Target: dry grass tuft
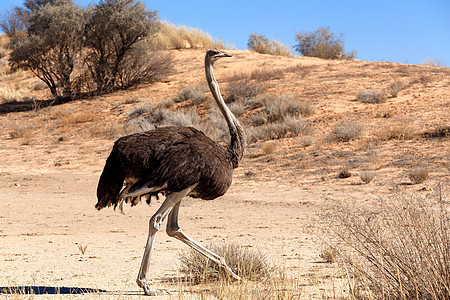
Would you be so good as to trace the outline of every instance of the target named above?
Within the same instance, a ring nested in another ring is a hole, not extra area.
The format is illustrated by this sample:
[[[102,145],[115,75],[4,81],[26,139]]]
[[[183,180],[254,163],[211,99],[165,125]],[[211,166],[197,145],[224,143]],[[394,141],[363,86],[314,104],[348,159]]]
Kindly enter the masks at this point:
[[[17,102],[22,101],[22,100],[26,95],[29,91],[29,89],[24,87],[18,88],[4,87],[0,86],[0,104],[4,103]]]
[[[400,124],[396,124],[389,126],[387,126],[383,128],[377,133],[377,137],[381,140],[408,140],[413,138],[414,136],[414,131],[412,127],[408,124],[404,123],[398,123]]]
[[[381,90],[375,90],[371,88],[366,89],[359,92],[356,99],[361,102],[366,103],[383,103],[388,99],[397,97],[399,92],[407,87],[400,82],[401,81],[397,81],[390,85],[386,88]]]
[[[328,247],[328,248],[322,251],[319,255],[319,257],[323,259],[325,262],[330,263],[335,263],[338,254],[337,250],[331,247]]]
[[[344,142],[348,142],[360,138],[364,130],[363,126],[357,123],[348,121],[343,121],[338,123],[334,126],[334,127],[331,133],[328,135],[327,140],[332,141]]]
[[[261,150],[262,150],[263,155],[268,155],[273,153],[276,149],[276,144],[273,142],[266,142],[268,143],[264,143],[264,144]]]
[[[11,139],[15,139],[22,138],[26,140],[30,139],[33,136],[34,130],[33,126],[29,124],[25,124],[27,125],[16,125],[11,128],[9,132],[9,135]]]
[[[411,169],[408,173],[408,176],[412,183],[414,184],[418,184],[422,183],[428,179],[429,177],[429,171],[425,168],[413,168],[415,169]]]
[[[338,174],[338,178],[342,178],[343,179],[348,178],[352,176],[351,172],[347,169],[342,169]]]
[[[208,99],[208,96],[206,96],[203,90],[199,87],[189,86],[184,89],[175,97],[173,99],[174,102],[177,103],[188,101],[192,101],[194,104],[198,104],[202,103]]]
[[[274,267],[268,262],[267,255],[261,251],[245,248],[235,243],[228,243],[226,244],[209,244],[206,247],[218,255],[224,257],[227,264],[237,275],[247,280],[263,280],[271,277],[275,271]],[[181,253],[179,257],[180,261],[180,272],[184,274],[190,281],[199,283],[202,282],[212,282],[220,279],[229,280],[228,274],[216,264],[194,250],[190,249]]]
[[[98,138],[117,138],[127,134],[133,133],[137,130],[136,129],[129,125],[123,125],[123,124],[112,121],[106,123],[104,122],[99,123],[97,126],[93,126],[89,128],[89,132],[88,133],[89,137]]]
[[[211,48],[228,49],[232,48],[224,42],[213,38],[207,33],[202,31],[202,30],[184,26],[178,26],[168,22],[160,22],[160,29],[153,39],[152,43],[158,48],[163,49],[175,49],[198,48]]]
[[[253,143],[257,141],[265,141],[284,138],[296,136],[301,135],[306,135],[312,133],[312,128],[306,120],[294,118],[289,118],[280,123],[274,123],[256,127],[248,126],[244,129],[246,129],[247,140],[249,143]]]
[[[224,77],[222,81],[229,82],[242,81],[246,81],[253,80],[259,83],[271,80],[276,80],[283,79],[287,73],[292,73],[299,74],[301,78],[305,77],[311,70],[311,67],[305,66],[301,64],[295,65],[283,68],[270,68],[264,67],[253,70],[250,72],[247,71],[243,72],[234,72]]]
[[[330,222],[326,224],[326,230],[333,238],[333,245],[339,252],[339,257],[352,282],[349,284],[351,299],[439,299],[446,300],[450,299],[450,213],[448,209],[445,188],[438,186],[435,190],[425,195],[409,194],[402,192],[398,192],[387,201],[383,199],[379,199],[375,208],[349,204],[334,203],[329,212],[323,216]]]
[[[262,86],[258,84],[247,79],[243,79],[245,80],[238,81],[228,85],[225,90],[226,95],[225,99],[226,103],[236,102],[237,101],[244,102],[250,99],[255,97],[262,92]]]
[[[364,171],[362,172],[360,172],[359,175],[360,179],[366,184],[370,183],[374,178],[375,177],[375,173],[374,172]]]

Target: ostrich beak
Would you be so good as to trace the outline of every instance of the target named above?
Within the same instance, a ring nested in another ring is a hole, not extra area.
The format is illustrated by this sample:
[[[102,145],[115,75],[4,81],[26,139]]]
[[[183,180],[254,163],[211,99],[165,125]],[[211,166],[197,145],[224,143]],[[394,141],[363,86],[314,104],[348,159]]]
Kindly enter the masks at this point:
[[[232,55],[225,53],[222,52],[220,55],[220,57],[232,57]]]

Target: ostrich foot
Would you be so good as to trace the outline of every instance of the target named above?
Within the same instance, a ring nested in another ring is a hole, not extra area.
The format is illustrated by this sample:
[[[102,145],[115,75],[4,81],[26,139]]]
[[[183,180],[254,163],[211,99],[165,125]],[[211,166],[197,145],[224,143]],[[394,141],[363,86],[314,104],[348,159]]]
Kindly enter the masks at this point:
[[[138,279],[137,283],[144,291],[145,295],[150,296],[154,296],[169,295],[170,293],[170,291],[163,289],[152,289],[147,281],[145,280],[139,281]]]

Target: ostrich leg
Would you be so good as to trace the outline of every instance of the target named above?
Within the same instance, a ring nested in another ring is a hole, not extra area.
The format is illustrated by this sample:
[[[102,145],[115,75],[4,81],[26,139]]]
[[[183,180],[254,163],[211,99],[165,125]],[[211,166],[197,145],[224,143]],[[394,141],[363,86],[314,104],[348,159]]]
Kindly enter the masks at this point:
[[[190,193],[195,186],[192,186],[188,188],[179,192],[169,194],[161,206],[155,214],[151,218],[149,224],[149,233],[142,261],[137,280],[137,283],[139,287],[143,288],[146,295],[153,296],[163,294],[167,294],[168,292],[164,290],[153,290],[150,286],[147,281],[147,275],[149,268],[149,263],[154,242],[155,235],[161,226],[164,220],[170,212],[172,208],[178,204],[182,199],[184,197]]]
[[[226,263],[224,258],[216,254],[198,243],[188,236],[182,231],[178,225],[178,213],[181,201],[175,204],[168,217],[167,229],[166,230],[168,235],[176,238],[189,246],[211,260],[216,263],[225,270],[235,280],[241,280],[241,277],[234,273],[231,269]]]

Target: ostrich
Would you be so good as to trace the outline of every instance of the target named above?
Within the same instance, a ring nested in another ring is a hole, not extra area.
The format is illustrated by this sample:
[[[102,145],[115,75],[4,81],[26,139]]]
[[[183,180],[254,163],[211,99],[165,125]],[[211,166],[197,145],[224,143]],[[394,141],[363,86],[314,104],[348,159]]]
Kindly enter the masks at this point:
[[[225,194],[231,184],[233,169],[237,167],[244,154],[245,137],[242,127],[226,105],[221,95],[213,70],[213,65],[219,58],[232,56],[215,49],[211,49],[206,52],[205,63],[206,78],[210,89],[227,123],[231,137],[230,146],[222,147],[210,139],[202,132],[190,127],[174,126],[157,128],[146,132],[133,134],[119,138],[115,143],[105,165],[99,180],[97,191],[98,202],[95,207],[99,210],[105,207],[113,206],[122,209],[123,202],[130,202],[132,206],[140,202],[141,198],[146,198],[149,204],[151,198],[162,194],[166,196],[165,200],[155,214],[150,218],[148,238],[138,276],[137,283],[144,291],[146,295],[155,295],[167,293],[167,291],[152,289],[147,281],[147,276],[155,235],[167,217],[166,231],[168,235],[181,241],[219,265],[235,280],[242,279],[233,272],[222,257],[209,250],[186,235],[178,225],[178,216],[181,200],[187,196],[209,200],[214,199]]]

